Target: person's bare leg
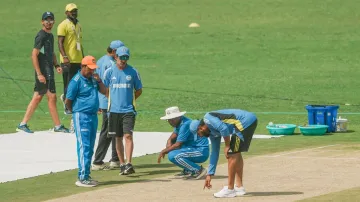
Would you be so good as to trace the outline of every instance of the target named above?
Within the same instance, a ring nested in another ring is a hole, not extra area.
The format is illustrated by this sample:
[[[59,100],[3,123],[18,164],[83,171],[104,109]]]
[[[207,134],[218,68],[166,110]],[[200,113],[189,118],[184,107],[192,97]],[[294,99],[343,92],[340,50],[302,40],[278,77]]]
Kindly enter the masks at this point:
[[[49,111],[55,126],[59,126],[61,124],[59,118],[58,111],[57,113],[56,100],[56,95],[55,93],[51,93],[49,90],[47,93],[48,103],[48,105]]]
[[[238,187],[242,187],[243,185],[243,171],[244,163],[241,153],[240,154],[237,159],[236,170],[236,174],[235,179],[237,188]]]
[[[125,143],[125,147],[126,159],[127,163],[131,163],[132,159],[132,155],[134,146],[133,142],[133,138],[131,134],[126,134],[124,135]]]
[[[124,152],[123,137],[117,137],[115,138],[116,140],[116,148],[117,154],[119,158],[120,164],[124,164],[125,163],[124,156]]]
[[[38,94],[38,92],[35,92],[33,95],[32,99],[29,104],[27,108],[26,112],[22,121],[22,123],[27,123],[31,118],[33,114],[38,106],[38,105],[41,101],[43,96]]]
[[[235,179],[236,169],[237,159],[239,155],[239,153],[235,153],[237,154],[229,154],[228,163],[228,189],[233,190],[234,188]]]

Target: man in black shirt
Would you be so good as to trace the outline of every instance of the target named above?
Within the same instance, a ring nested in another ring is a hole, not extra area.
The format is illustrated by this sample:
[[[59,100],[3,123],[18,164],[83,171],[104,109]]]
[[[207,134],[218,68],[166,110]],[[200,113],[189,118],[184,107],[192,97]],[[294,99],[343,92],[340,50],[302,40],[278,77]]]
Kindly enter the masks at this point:
[[[35,83],[34,94],[32,99],[27,108],[26,113],[22,121],[18,126],[16,130],[19,131],[24,131],[28,133],[34,133],[29,128],[27,124],[37,107],[46,93],[48,101],[49,110],[52,118],[55,125],[54,130],[56,132],[62,132],[69,133],[69,130],[63,126],[60,122],[56,106],[56,93],[54,75],[54,66],[58,73],[62,73],[62,69],[58,63],[56,57],[54,53],[54,38],[51,30],[54,24],[54,14],[51,12],[45,12],[42,16],[42,28],[37,34],[35,38],[35,42],[34,47],[32,53],[32,63],[34,67],[35,71]]]

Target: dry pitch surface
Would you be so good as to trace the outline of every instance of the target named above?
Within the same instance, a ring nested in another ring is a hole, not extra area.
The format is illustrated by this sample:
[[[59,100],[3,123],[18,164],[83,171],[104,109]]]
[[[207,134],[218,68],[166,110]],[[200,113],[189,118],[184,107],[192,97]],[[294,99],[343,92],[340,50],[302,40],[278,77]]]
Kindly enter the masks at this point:
[[[213,200],[230,201],[270,201],[285,202],[298,200],[316,196],[360,186],[360,181],[354,179],[358,179],[360,167],[360,145],[327,145],[327,146],[261,156],[245,158],[244,183],[247,191],[247,195],[230,199],[215,199],[212,194],[222,188],[226,183],[227,165],[220,165],[217,169],[217,176],[212,181],[213,186],[212,190],[203,190],[203,180],[195,181],[191,180],[175,179],[171,176],[147,181],[145,182],[128,184],[74,195],[53,200],[52,201],[121,201],[205,201]]]

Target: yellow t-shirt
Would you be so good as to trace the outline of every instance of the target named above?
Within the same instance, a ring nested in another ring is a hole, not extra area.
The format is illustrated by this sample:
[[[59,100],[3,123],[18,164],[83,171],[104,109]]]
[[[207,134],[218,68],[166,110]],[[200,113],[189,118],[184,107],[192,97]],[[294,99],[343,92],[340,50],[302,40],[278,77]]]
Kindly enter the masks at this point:
[[[64,49],[67,56],[70,61],[70,63],[81,63],[81,61],[83,57],[81,43],[82,45],[82,30],[79,21],[76,25],[68,19],[63,20],[58,26],[57,31],[57,35],[59,36],[63,36],[65,37],[63,45],[64,45]],[[63,58],[61,54],[60,55],[60,62],[63,63]]]

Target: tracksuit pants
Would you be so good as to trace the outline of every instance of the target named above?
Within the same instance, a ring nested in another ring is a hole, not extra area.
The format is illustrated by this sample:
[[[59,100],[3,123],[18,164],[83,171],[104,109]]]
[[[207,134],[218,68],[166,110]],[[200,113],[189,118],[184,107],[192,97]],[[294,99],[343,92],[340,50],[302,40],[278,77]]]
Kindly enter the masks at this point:
[[[79,167],[78,174],[78,178],[80,181],[89,179],[90,172],[91,166],[91,162],[94,151],[94,147],[96,136],[98,124],[98,119],[97,114],[89,114],[80,112],[74,112],[73,117],[74,126],[77,140],[77,144],[78,166]]]
[[[174,150],[168,153],[168,158],[171,162],[180,167],[186,170],[190,171],[194,173],[199,171],[202,168],[196,163],[202,163],[206,161],[208,159],[209,155],[209,148],[207,147],[185,147],[180,149]]]

